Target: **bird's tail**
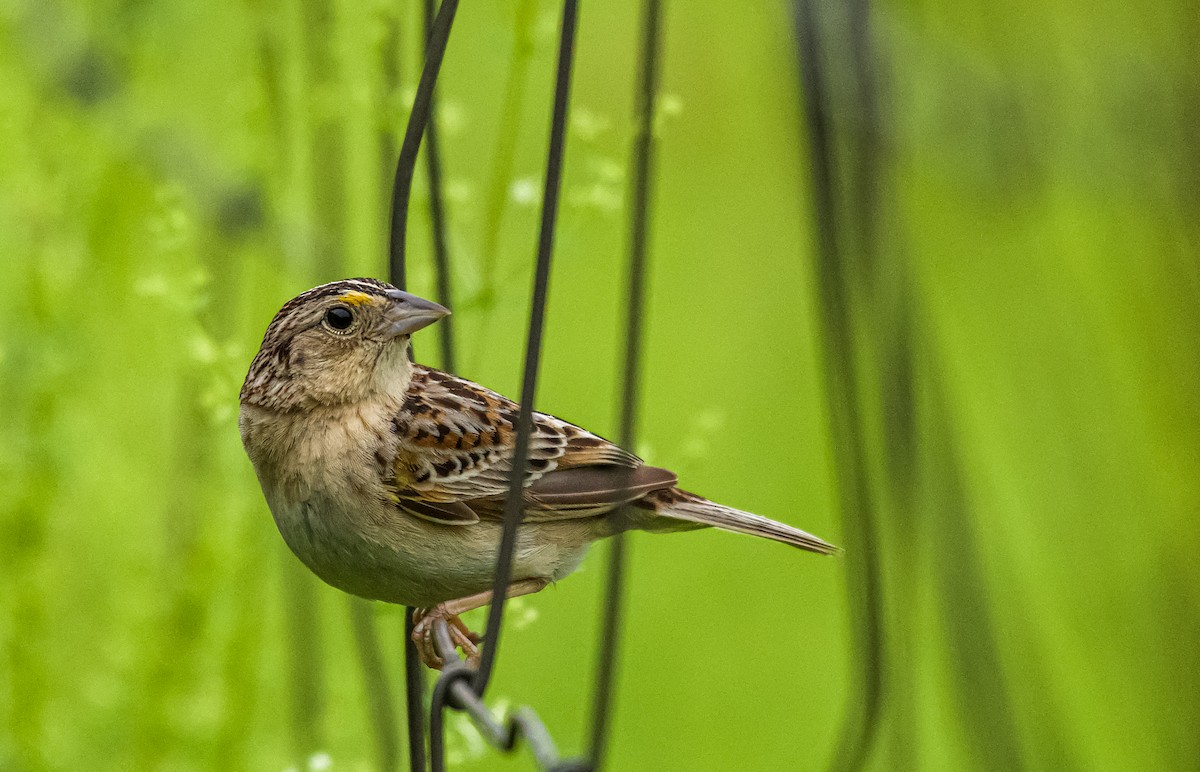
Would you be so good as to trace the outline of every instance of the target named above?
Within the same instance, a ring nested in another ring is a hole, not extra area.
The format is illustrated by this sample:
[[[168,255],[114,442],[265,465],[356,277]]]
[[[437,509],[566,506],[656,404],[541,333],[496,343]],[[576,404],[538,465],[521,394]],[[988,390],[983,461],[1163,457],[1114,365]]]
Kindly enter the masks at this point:
[[[634,517],[633,527],[649,531],[671,531],[710,526],[729,531],[767,538],[819,554],[838,554],[840,549],[811,534],[761,516],[727,507],[678,488],[667,488],[652,492],[636,502],[635,507],[654,512],[644,519]]]

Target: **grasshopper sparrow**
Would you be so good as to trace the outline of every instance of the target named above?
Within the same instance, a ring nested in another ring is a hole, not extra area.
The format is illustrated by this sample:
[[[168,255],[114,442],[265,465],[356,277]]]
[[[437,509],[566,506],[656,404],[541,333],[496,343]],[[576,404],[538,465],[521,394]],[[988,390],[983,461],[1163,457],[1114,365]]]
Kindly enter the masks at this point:
[[[455,643],[474,658],[478,641],[456,615],[488,603],[517,431],[518,404],[478,384],[409,361],[409,336],[450,313],[444,307],[373,279],[351,279],[318,286],[287,302],[271,322],[241,390],[240,434],[281,535],[295,555],[326,583],[363,598],[419,607],[414,639],[427,666],[443,664],[431,644],[432,619],[447,619]],[[525,477],[525,517],[518,531],[510,596],[533,593],[574,571],[590,543],[623,528],[665,533],[709,526],[771,539],[816,553],[831,554],[836,548],[813,535],[763,517],[727,507],[677,488],[675,474],[652,466],[601,437],[551,415],[535,412]],[[613,512],[628,503],[627,516],[619,522]]]

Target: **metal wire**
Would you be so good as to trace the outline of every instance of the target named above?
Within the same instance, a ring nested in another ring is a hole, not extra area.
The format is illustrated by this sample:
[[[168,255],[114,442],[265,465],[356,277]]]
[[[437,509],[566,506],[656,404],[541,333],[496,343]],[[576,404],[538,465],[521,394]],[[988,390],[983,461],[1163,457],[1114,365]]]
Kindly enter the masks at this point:
[[[405,637],[403,643],[404,650],[407,722],[410,772],[423,772],[426,768],[425,742],[424,701],[425,686],[424,665],[420,659],[413,638],[415,608],[405,607]]]
[[[523,507],[523,488],[536,388],[565,147],[567,114],[578,10],[578,0],[564,0],[545,183],[519,415],[510,487],[505,506],[504,526],[499,550],[483,651],[478,671],[470,669],[459,659],[444,620],[434,622],[435,641],[446,666],[435,685],[432,697],[430,728],[430,753],[433,772],[443,772],[445,767],[444,712],[447,706],[466,711],[485,739],[500,750],[511,751],[520,737],[526,740],[541,768],[561,772],[593,769],[587,761],[562,761],[545,727],[531,709],[522,708],[500,722],[482,701],[498,652],[504,604],[511,575],[513,552]]]
[[[436,91],[430,90],[429,120],[425,130],[426,144],[425,156],[429,186],[429,199],[431,230],[436,282],[436,300],[444,306],[453,307],[451,275],[447,239],[447,227],[444,203],[438,128],[436,118]],[[441,355],[441,368],[453,373],[456,368],[453,330],[454,325],[452,316],[441,320],[438,326]],[[423,18],[427,52],[435,16],[435,0],[423,0]]]
[[[433,1],[426,0],[424,7],[427,38],[426,60],[398,161],[393,191],[389,272],[393,285],[406,286],[406,244],[407,216],[416,161],[422,137],[428,133],[427,157],[431,191],[430,204],[439,300],[450,302],[449,267],[436,128],[431,121],[434,89],[457,6],[457,0],[445,0],[431,24]],[[587,765],[561,761],[545,727],[530,709],[519,710],[503,723],[494,718],[468,680],[476,673],[459,661],[444,624],[434,628],[448,667],[435,686],[432,704],[430,746],[433,770],[445,769],[444,709],[448,703],[468,711],[492,744],[511,751],[519,737],[525,736],[542,768],[562,771],[586,769]],[[550,155],[547,172],[547,192],[544,209],[529,350],[526,369],[536,375],[549,266],[565,136],[566,101],[576,14],[575,2],[564,9],[564,34],[569,33],[565,50],[566,78],[557,89]],[[424,690],[423,670],[411,641],[414,608],[406,612],[405,633],[406,690],[410,759],[412,772],[425,769],[424,734],[422,706]],[[447,331],[442,336],[442,365],[447,369],[454,369],[453,335]],[[527,449],[532,415],[524,415],[524,444]],[[495,643],[486,647],[494,662]],[[499,582],[501,599],[508,581]],[[498,638],[498,631],[488,637],[493,642]],[[532,389],[525,400],[532,405]],[[525,451],[518,453],[523,466]],[[512,548],[506,554],[510,565]],[[520,481],[520,471],[513,478]]]
[[[611,554],[595,692],[590,760],[562,760],[544,724],[530,708],[521,708],[501,720],[482,702],[498,653],[504,603],[512,572],[512,558],[523,505],[523,485],[529,445],[563,165],[570,88],[579,0],[564,0],[544,192],[514,460],[483,652],[478,671],[467,666],[459,657],[444,620],[434,621],[434,641],[446,665],[433,689],[430,722],[430,759],[433,772],[445,770],[445,708],[465,711],[490,745],[510,752],[523,737],[541,769],[570,772],[596,769],[606,744],[619,625],[624,545],[618,536]],[[660,0],[645,0],[638,107],[640,120],[635,150],[629,274],[629,312],[626,320],[627,348],[622,389],[621,441],[627,448],[635,444],[636,398],[639,380],[641,328],[652,149],[654,99],[657,89],[660,28]],[[422,135],[427,136],[435,260],[439,300],[450,301],[449,260],[446,248],[436,129],[430,121],[434,85],[446,45],[456,3],[446,0],[431,25],[433,0],[424,0],[429,49],[399,161],[393,199],[391,265],[393,284],[404,285],[406,218],[413,172]],[[406,653],[411,766],[414,771],[425,769],[420,714],[423,684],[414,648],[407,644]],[[447,370],[453,367],[453,336],[447,332],[442,339],[442,361]],[[406,635],[410,638],[413,625],[411,613],[406,618]]]
[[[459,0],[443,0],[433,23],[428,37],[425,61],[397,162],[393,188],[390,224],[389,275],[394,285],[402,289],[406,288],[406,251],[407,217],[415,168],[420,145],[430,119],[433,94]]]
[[[636,448],[637,409],[640,380],[647,242],[650,214],[655,106],[660,70],[661,0],[644,0],[642,10],[642,30],[639,73],[635,97],[638,127],[634,148],[627,302],[624,336],[626,344],[621,395],[622,410],[618,437],[621,446],[630,449]],[[618,532],[610,542],[606,592],[601,624],[601,639],[594,690],[589,757],[594,768],[601,768],[606,751],[617,662],[617,649],[620,636],[627,539],[618,525]],[[624,518],[624,510],[616,516]]]
[[[476,694],[482,695],[486,690],[499,648],[502,616],[511,575],[517,531],[523,514],[524,482],[541,350],[541,344],[564,156],[569,95],[577,24],[578,0],[565,0],[563,5],[553,108],[530,317],[518,422],[509,488],[505,503],[503,531],[498,553],[493,590],[480,665],[472,684]]]
[[[514,750],[519,740],[524,738],[540,768],[549,772],[590,772],[592,765],[582,760],[563,760],[544,725],[531,708],[519,708],[502,720],[497,718],[473,689],[471,681],[475,671],[460,660],[444,620],[436,620],[433,627],[435,644],[446,665],[434,688],[433,700],[435,708],[431,715],[430,746],[433,772],[445,772],[444,711],[436,708],[440,705],[466,712],[484,739],[492,746],[507,753]]]
[[[425,61],[396,166],[392,195],[389,254],[389,281],[401,289],[406,287],[406,249],[407,219],[414,173],[422,138],[428,129],[432,136],[437,132],[430,119],[434,109],[433,94],[458,4],[458,0],[443,0],[435,18],[430,22],[431,6],[427,1],[425,8],[426,45]],[[406,606],[404,651],[408,741],[410,770],[423,772],[426,768],[424,713],[424,669],[412,640],[414,608]],[[432,219],[439,274],[447,273],[448,258],[445,253],[444,220],[442,216],[440,188],[440,167],[435,139],[428,150],[431,194]],[[451,333],[447,324],[442,338],[443,365],[450,368],[453,357]],[[444,285],[439,283],[439,301],[449,297],[448,277]]]

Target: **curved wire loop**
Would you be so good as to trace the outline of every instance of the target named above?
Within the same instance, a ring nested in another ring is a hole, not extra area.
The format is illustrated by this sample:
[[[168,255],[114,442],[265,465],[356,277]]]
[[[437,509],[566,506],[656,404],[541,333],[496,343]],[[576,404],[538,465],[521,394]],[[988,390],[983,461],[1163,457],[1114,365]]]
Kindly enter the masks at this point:
[[[439,654],[447,664],[435,685],[433,699],[435,707],[439,705],[466,712],[486,742],[505,753],[515,750],[519,740],[523,739],[530,749],[540,769],[550,772],[590,772],[595,768],[586,760],[562,759],[545,725],[531,708],[521,707],[501,719],[497,718],[474,690],[471,681],[476,671],[461,660],[451,639],[446,621],[438,619],[433,624],[434,639]],[[444,727],[444,710],[436,709],[431,713],[430,732],[430,752],[433,772],[442,772],[445,768]]]

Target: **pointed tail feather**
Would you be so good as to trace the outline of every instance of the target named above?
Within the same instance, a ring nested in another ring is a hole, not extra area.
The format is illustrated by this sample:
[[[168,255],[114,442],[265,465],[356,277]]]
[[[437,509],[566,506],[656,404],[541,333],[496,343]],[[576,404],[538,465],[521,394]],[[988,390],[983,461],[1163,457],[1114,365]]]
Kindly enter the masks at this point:
[[[727,507],[678,488],[670,488],[650,493],[638,502],[638,506],[653,510],[657,517],[646,523],[638,523],[637,527],[650,531],[678,530],[693,527],[711,526],[729,531],[767,538],[819,554],[836,554],[842,552],[839,548],[811,534],[761,516]]]

